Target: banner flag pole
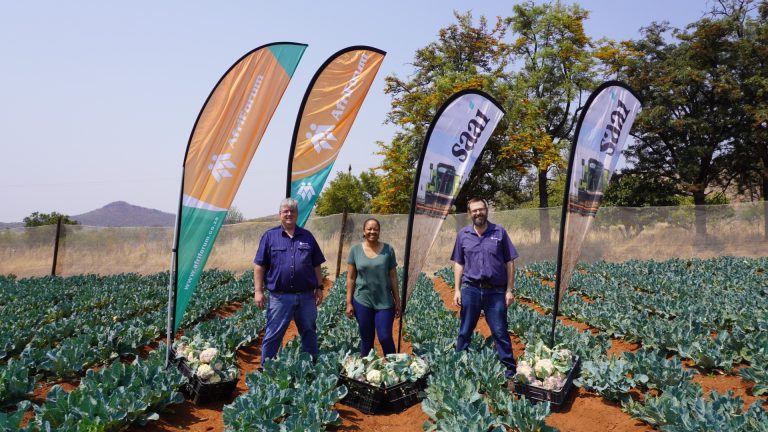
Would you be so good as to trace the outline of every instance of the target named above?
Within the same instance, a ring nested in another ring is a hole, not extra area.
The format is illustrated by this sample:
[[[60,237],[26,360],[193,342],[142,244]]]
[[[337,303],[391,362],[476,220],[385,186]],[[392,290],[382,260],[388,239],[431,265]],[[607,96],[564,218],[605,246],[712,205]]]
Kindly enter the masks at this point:
[[[473,167],[504,113],[500,105],[488,94],[479,90],[469,89],[455,93],[439,108],[427,132],[416,169],[407,228],[401,292],[401,311],[399,323],[397,351],[399,352],[402,338],[402,327],[408,299],[426,260],[429,251],[462,186],[469,177]]]
[[[560,303],[567,289],[584,241],[602,201],[604,193],[614,172],[634,121],[641,108],[640,99],[628,85],[618,81],[609,81],[602,84],[590,95],[580,114],[570,152],[564,192],[558,250],[552,325],[549,344],[552,348],[555,344],[555,330]]]

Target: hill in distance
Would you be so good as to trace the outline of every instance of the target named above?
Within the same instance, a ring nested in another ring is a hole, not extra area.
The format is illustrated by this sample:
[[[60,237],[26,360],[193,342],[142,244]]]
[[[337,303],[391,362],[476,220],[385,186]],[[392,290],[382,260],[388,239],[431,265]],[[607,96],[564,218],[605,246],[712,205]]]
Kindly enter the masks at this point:
[[[138,227],[145,226],[170,227],[174,226],[175,220],[175,215],[157,210],[133,205],[123,201],[115,201],[103,207],[83,214],[70,216],[71,218],[86,226],[117,227]]]

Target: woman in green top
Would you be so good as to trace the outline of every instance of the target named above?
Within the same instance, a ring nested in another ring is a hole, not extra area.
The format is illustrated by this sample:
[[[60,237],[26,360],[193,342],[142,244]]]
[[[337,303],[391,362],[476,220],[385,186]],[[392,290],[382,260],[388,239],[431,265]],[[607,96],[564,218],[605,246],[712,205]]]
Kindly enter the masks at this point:
[[[349,254],[346,286],[347,290],[347,300],[346,313],[349,318],[356,317],[359,327],[361,341],[360,346],[360,355],[367,355],[373,347],[374,338],[377,334],[384,354],[395,353],[395,348],[392,332],[394,319],[400,315],[400,307],[395,252],[390,245],[379,241],[380,225],[378,220],[371,218],[364,222],[363,242],[352,247]]]

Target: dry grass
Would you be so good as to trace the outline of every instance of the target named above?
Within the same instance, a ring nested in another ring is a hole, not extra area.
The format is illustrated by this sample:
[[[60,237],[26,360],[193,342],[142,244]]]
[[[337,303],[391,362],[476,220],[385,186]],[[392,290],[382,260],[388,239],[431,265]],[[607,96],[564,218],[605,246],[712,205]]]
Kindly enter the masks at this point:
[[[622,227],[599,228],[594,225],[586,237],[579,259],[583,261],[605,260],[618,262],[633,259],[708,258],[727,255],[754,257],[768,256],[768,244],[762,233],[762,220],[729,220],[710,225],[707,239],[697,239],[691,230],[661,222],[628,237]],[[170,228],[106,228],[68,227],[60,246],[57,275],[71,275],[85,273],[112,274],[130,272],[146,274],[164,271],[170,267],[170,251],[173,234]],[[53,231],[48,226],[29,230],[0,230],[0,274],[14,274],[20,277],[50,275],[53,251]],[[206,267],[232,270],[238,272],[250,270],[261,234],[278,223],[271,221],[224,226],[220,232]],[[537,213],[501,212],[490,217],[506,227],[520,254],[518,265],[539,261],[556,259],[558,236],[553,233],[548,244],[541,244],[538,230],[521,227],[519,222]],[[423,271],[432,272],[449,264],[457,228],[469,223],[465,215],[449,215],[425,258]],[[326,266],[332,276],[336,271],[341,222],[341,215],[310,219],[307,228],[313,232],[327,259]],[[396,249],[398,261],[402,266],[408,217],[402,215],[378,216],[382,224],[382,240],[391,244]],[[347,253],[352,244],[360,241],[363,221],[370,215],[349,215],[342,252],[341,270],[345,270]],[[413,253],[416,257],[427,248],[414,240],[412,248],[422,248]]]

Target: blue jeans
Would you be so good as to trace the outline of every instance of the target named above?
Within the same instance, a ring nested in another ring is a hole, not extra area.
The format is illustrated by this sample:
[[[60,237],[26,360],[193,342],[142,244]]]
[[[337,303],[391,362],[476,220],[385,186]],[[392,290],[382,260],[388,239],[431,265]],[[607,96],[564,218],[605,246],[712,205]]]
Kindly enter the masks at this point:
[[[470,343],[472,334],[478,321],[481,311],[485,314],[487,324],[490,328],[500,361],[506,367],[505,375],[508,379],[514,376],[516,370],[511,341],[507,327],[507,308],[505,304],[505,288],[480,288],[464,284],[461,291],[460,327],[456,345],[456,352],[466,350]]]
[[[395,347],[392,334],[392,330],[395,314],[395,307],[382,310],[371,309],[361,304],[353,297],[353,306],[358,324],[360,336],[360,352],[362,356],[367,355],[373,347],[375,334],[377,335],[383,351],[385,355],[395,353]]]
[[[309,353],[315,358],[318,354],[318,347],[316,327],[317,310],[314,292],[312,290],[299,293],[271,292],[269,297],[266,318],[266,326],[261,355],[261,366],[263,367],[266,359],[272,359],[276,357],[281,347],[283,338],[291,320],[295,321],[301,341],[302,350]]]

